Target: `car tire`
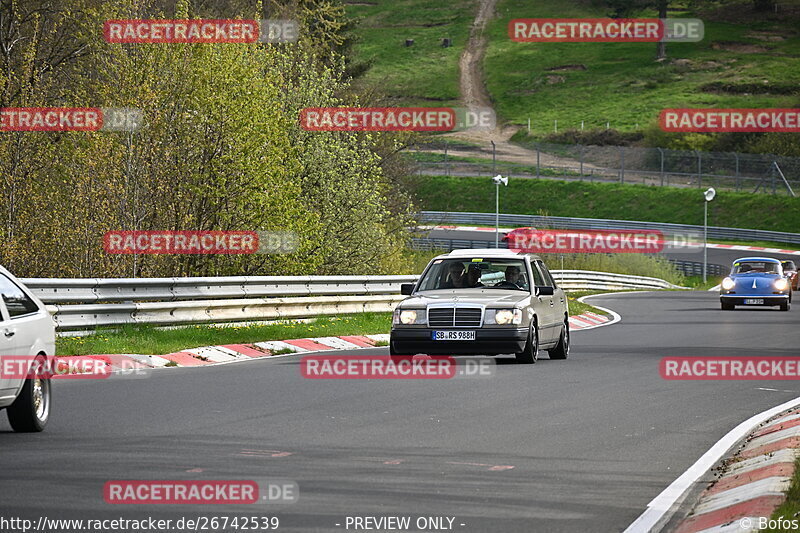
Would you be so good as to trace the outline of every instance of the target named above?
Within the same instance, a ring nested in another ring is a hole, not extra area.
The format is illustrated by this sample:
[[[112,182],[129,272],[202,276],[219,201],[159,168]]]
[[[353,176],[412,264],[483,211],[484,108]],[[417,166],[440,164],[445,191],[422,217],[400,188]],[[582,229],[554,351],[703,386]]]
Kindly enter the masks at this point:
[[[555,348],[548,350],[548,353],[551,360],[562,360],[568,358],[570,345],[569,325],[568,321],[565,321],[560,335],[559,342]]]
[[[50,379],[40,376],[39,368],[45,364],[45,356],[40,356],[35,359],[30,376],[26,379],[19,395],[16,399],[7,409],[7,416],[12,429],[17,432],[42,432],[49,419],[50,409],[52,396]]]
[[[791,302],[789,301],[785,302],[780,304],[780,311],[789,311],[791,307]]]
[[[721,309],[724,310],[733,310],[735,309],[735,305],[734,304],[730,304],[723,302],[721,302]]]
[[[515,354],[517,363],[524,364],[535,364],[538,356],[538,344],[539,346],[538,332],[535,324],[532,321],[523,351]]]

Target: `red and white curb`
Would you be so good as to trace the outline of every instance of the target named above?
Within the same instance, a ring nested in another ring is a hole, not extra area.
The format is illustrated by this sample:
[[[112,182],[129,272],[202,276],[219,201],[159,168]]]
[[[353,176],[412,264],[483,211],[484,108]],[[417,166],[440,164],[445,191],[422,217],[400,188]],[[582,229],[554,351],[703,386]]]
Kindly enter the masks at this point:
[[[728,462],[722,476],[703,492],[693,510],[677,529],[677,533],[720,533],[730,531],[748,532],[759,530],[759,522],[770,517],[772,513],[785,499],[785,492],[789,488],[800,441],[800,410],[794,410],[767,423],[749,436],[746,443]]]
[[[753,416],[737,425],[719,440],[684,472],[650,502],[644,512],[623,533],[648,533],[662,530],[683,503],[693,487],[702,482],[714,466],[720,464],[723,458],[730,457],[731,450],[739,444],[738,451],[732,459],[721,464],[727,468],[721,478],[705,491],[692,511],[678,527],[681,533],[702,532],[754,531],[758,529],[758,518],[768,518],[776,507],[783,501],[786,481],[793,473],[785,469],[795,456],[795,448],[800,447],[800,396]]]
[[[723,244],[713,243],[708,243],[707,247],[711,249],[723,249],[745,251],[763,252],[770,253],[790,255],[800,255],[800,251],[796,250],[790,250],[774,248],[752,246]],[[442,225],[432,226],[418,226],[418,229],[429,230],[460,231],[482,231],[493,232],[497,229],[493,227],[461,226]],[[511,231],[511,229],[505,229],[501,228],[498,233],[505,234]]]
[[[580,315],[570,316],[569,319],[570,330],[574,331],[575,330],[590,329],[604,325],[613,319],[610,317],[601,315],[591,312],[587,312]]]
[[[278,357],[284,354],[289,355],[306,352],[332,350],[353,350],[378,347],[378,343],[384,344],[389,342],[389,334],[372,334],[368,335],[347,335],[259,342],[251,344],[235,344],[199,347],[162,355],[145,355],[129,354],[115,355],[111,357],[111,368],[115,371],[137,369],[148,369],[174,367],[193,367],[224,364],[264,357]],[[605,316],[590,312],[568,318],[572,331],[590,329],[615,323],[620,320],[620,316],[610,310],[599,308],[611,316]],[[66,356],[73,361],[88,359],[94,360],[104,356],[89,355],[85,356]]]
[[[144,369],[165,368],[170,366],[189,367],[224,364],[264,357],[280,357],[274,353],[287,351],[287,355],[312,351],[361,349],[377,347],[378,343],[389,342],[389,334],[372,334],[345,336],[293,339],[281,341],[270,341],[251,344],[235,344],[200,347],[163,355],[147,355],[127,354],[111,356],[111,367],[113,371],[129,370],[137,368]],[[65,356],[74,361],[89,359],[95,360],[104,356],[93,356]]]

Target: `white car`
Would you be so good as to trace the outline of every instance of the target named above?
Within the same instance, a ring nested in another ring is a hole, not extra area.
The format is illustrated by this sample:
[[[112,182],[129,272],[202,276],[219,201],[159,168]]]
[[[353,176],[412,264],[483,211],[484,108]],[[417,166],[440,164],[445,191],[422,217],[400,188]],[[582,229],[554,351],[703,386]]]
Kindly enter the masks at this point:
[[[9,364],[0,366],[0,410],[5,409],[12,428],[20,432],[37,432],[43,430],[49,419],[51,403],[51,384],[46,372],[42,375],[34,369],[45,366],[48,357],[52,358],[55,352],[55,324],[44,304],[4,268],[0,266],[0,362],[17,361],[15,365]],[[9,370],[18,367],[20,360],[28,367],[27,371]],[[23,358],[8,359],[8,356],[28,356]]]

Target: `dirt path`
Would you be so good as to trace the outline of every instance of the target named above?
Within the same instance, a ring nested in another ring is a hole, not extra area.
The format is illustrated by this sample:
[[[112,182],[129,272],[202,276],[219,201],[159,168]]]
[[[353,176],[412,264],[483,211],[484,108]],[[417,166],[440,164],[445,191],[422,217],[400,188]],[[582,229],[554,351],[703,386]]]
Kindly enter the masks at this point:
[[[472,109],[481,108],[493,108],[493,103],[485,85],[482,66],[488,45],[488,40],[485,34],[486,27],[495,14],[497,0],[479,0],[478,10],[471,28],[469,39],[459,61],[460,73],[460,87],[461,97],[465,107]],[[497,125],[493,130],[475,128],[443,135],[443,137],[488,145],[492,141],[496,142],[498,159],[516,162],[529,162],[535,159],[535,152],[511,144],[507,142],[516,131],[518,127]]]
[[[470,35],[459,62],[460,72],[460,90],[462,100],[465,106],[471,109],[482,108],[493,108],[493,103],[485,85],[482,66],[488,45],[488,40],[485,34],[486,27],[495,14],[497,0],[479,0],[478,10],[470,31]],[[456,141],[460,140],[481,145],[480,152],[491,157],[491,141],[495,143],[497,160],[513,163],[526,164],[535,164],[537,159],[536,151],[512,144],[509,140],[519,128],[515,126],[498,124],[494,129],[471,128],[467,130],[445,134],[440,137]],[[578,166],[577,160],[541,153],[540,160],[542,165],[553,166]],[[457,156],[475,156],[474,151],[451,149],[450,154]],[[601,172],[600,168],[585,163],[585,170],[591,169]],[[428,150],[432,152],[442,152],[439,150]]]

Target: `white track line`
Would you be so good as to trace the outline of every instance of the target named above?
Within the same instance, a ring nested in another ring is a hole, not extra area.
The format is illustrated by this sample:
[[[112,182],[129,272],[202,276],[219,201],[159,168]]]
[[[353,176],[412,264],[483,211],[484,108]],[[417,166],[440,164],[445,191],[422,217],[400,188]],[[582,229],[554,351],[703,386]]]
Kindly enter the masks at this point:
[[[800,396],[784,403],[755,415],[741,423],[729,432],[716,443],[691,466],[648,504],[647,508],[623,533],[644,533],[657,530],[665,525],[668,513],[673,510],[681,503],[690,487],[694,484],[713,466],[721,459],[726,452],[758,426],[777,414],[795,407],[800,406]]]
[[[583,327],[575,331],[582,331],[610,325],[621,321],[622,319],[620,315],[610,309],[592,304],[590,305],[607,313],[612,317],[611,320],[599,324]],[[642,291],[629,291],[625,292],[609,293],[583,296],[577,299],[583,304],[586,299],[599,296],[606,296],[610,294],[624,294],[637,293]]]

